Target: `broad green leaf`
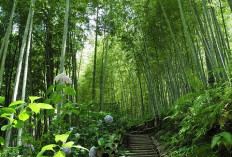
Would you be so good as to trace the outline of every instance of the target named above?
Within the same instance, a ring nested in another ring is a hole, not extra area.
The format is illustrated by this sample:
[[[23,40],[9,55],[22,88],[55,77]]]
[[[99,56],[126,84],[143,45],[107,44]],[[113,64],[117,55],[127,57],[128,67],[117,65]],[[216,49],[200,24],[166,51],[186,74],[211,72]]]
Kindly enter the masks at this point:
[[[52,98],[53,103],[56,104],[57,104],[61,101],[62,97],[60,94],[54,94]]]
[[[29,119],[29,113],[24,110],[24,111],[20,113],[18,117],[19,117],[20,120],[25,121]]]
[[[53,105],[42,103],[38,103],[36,104],[39,108],[44,109],[55,109],[51,106]]]
[[[66,143],[65,143],[61,146],[64,147],[72,147],[74,143],[75,142],[71,141]]]
[[[220,136],[216,135],[217,136],[214,136],[211,142],[211,148],[214,148],[220,139]]]
[[[3,113],[3,115],[2,113],[0,117],[4,117],[2,118],[7,117],[13,114],[9,113]]]
[[[15,124],[14,127],[18,129],[23,128],[23,121],[19,120],[15,120],[14,123]]]
[[[31,107],[31,110],[37,114],[40,112],[40,109],[53,109],[53,107],[51,105],[43,103],[32,103],[34,104],[30,104],[29,107],[30,109]]]
[[[11,114],[16,113],[16,110],[11,108],[0,108],[0,116],[3,114]]]
[[[4,103],[5,99],[4,97],[0,96],[0,104]]]
[[[220,134],[223,138],[224,136],[225,143],[227,146],[230,145],[232,145],[232,135],[228,132],[224,131],[226,132],[223,132]]]
[[[10,104],[9,107],[12,107],[20,104],[24,104],[25,102],[21,100],[17,101],[16,101]]]
[[[4,138],[0,136],[0,144],[2,147],[5,143],[5,142]]]
[[[0,117],[4,118],[10,121],[11,122],[13,122],[15,120],[9,117],[10,116],[13,114],[8,114],[4,113],[6,114],[2,114]]]
[[[37,114],[40,112],[40,108],[34,103],[35,104],[29,104],[29,108],[34,112]]]
[[[66,85],[61,84],[57,84],[56,89],[57,92],[61,92],[65,86]]]
[[[51,103],[51,99],[46,99],[45,98],[44,103],[49,104]]]
[[[74,95],[72,96],[76,95],[76,92],[73,88],[69,87],[65,87],[64,89],[64,93],[70,95]]]
[[[19,110],[23,109],[26,104],[21,104],[16,106],[12,108],[16,109],[14,110],[18,110],[21,109]]]
[[[54,116],[55,112],[54,108],[53,110],[47,110],[46,112],[47,116]]]
[[[55,87],[55,85],[52,85],[47,89],[46,94],[47,95],[48,95],[52,92]]]
[[[34,96],[30,96],[29,99],[30,99],[32,103],[36,100],[40,99],[41,97]]]
[[[98,145],[101,146],[103,146],[105,143],[104,139],[102,138],[101,137],[98,141]]]
[[[45,146],[40,150],[44,151],[49,150],[54,150],[52,149],[58,145],[55,144],[50,144]]]
[[[65,153],[63,151],[59,151],[52,157],[65,157]]]
[[[83,149],[89,151],[88,149],[79,145],[75,145],[77,146],[72,146],[72,147],[80,149]]]
[[[57,135],[55,136],[55,140],[56,142],[61,141],[64,143],[66,142],[68,138],[70,133],[72,132],[70,131],[66,133],[61,135]]]
[[[5,131],[6,130],[12,126],[11,124],[7,124],[9,125],[5,125],[1,127],[1,131]]]
[[[41,157],[45,151],[40,151],[37,155],[36,157]]]

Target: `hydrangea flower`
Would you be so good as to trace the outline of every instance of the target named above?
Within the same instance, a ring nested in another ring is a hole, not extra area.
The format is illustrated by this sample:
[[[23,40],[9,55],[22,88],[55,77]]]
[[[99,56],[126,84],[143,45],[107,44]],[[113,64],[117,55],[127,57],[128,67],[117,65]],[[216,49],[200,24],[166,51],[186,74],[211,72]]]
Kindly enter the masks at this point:
[[[25,144],[24,147],[29,149],[30,151],[34,151],[34,146],[30,144],[26,145],[28,144]]]
[[[89,157],[97,157],[97,154],[96,147],[93,146],[90,150],[89,153]]]
[[[70,155],[71,153],[71,148],[69,147],[64,147],[62,150],[66,155]]]
[[[113,121],[113,117],[109,115],[107,115],[104,119],[105,122],[108,123],[112,123]]]
[[[58,82],[66,84],[71,84],[71,80],[68,76],[63,73],[60,74],[55,77],[55,81]]]

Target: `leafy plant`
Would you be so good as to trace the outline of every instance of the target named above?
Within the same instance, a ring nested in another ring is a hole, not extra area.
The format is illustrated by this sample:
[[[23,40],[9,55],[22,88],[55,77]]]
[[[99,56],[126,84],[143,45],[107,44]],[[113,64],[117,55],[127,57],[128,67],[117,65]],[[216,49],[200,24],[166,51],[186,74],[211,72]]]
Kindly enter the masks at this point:
[[[0,117],[8,120],[12,123],[2,126],[1,129],[3,131],[7,130],[5,129],[9,129],[12,127],[16,128],[18,129],[23,127],[23,123],[27,120],[28,120],[32,113],[36,113],[37,114],[39,113],[41,109],[52,109],[54,108],[50,105],[45,103],[34,103],[35,100],[40,99],[40,97],[29,97],[30,101],[30,102],[28,105],[26,102],[19,100],[12,103],[7,107],[0,108]],[[10,117],[13,114],[16,114],[14,118],[14,119]],[[17,110],[20,110],[19,114],[17,114],[16,113]]]
[[[232,137],[231,133],[230,133],[226,131],[225,131],[223,132],[222,132],[216,135],[212,138],[211,144],[211,148],[215,148],[213,147],[218,146],[220,147],[221,145],[225,146],[229,151],[232,146]]]
[[[83,149],[88,151],[89,150],[79,145],[74,145],[74,142],[72,141],[67,142],[67,140],[71,132],[72,131],[69,131],[64,134],[60,135],[55,135],[55,140],[57,144],[51,144],[44,146],[41,150],[37,155],[37,157],[41,157],[46,151],[50,151],[49,150],[54,152],[54,153],[53,157],[65,157],[66,155],[64,151],[62,151],[63,149],[67,147],[72,148]],[[60,147],[58,144],[59,141],[63,142],[62,143],[62,144]],[[56,147],[60,148],[56,151],[53,149]]]

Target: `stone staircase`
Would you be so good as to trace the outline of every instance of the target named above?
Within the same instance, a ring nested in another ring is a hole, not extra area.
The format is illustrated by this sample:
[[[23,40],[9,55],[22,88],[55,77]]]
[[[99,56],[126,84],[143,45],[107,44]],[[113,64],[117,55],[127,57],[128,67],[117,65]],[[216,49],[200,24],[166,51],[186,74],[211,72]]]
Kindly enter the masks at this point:
[[[158,151],[155,147],[149,135],[145,134],[130,134],[125,136],[124,145],[125,145],[127,150],[129,150],[132,154],[127,157],[159,157],[159,155]]]

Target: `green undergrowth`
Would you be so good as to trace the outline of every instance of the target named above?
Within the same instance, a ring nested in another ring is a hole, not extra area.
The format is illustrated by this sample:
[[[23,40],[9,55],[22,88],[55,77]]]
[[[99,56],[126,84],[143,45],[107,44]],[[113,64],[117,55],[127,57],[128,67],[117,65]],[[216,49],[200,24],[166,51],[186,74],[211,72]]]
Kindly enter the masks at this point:
[[[174,105],[170,106],[163,115],[163,119],[161,127],[156,134],[156,136],[165,146],[170,155],[174,157],[192,156],[196,157],[207,156],[211,157],[216,156],[231,156],[232,137],[230,133],[232,132],[232,113],[232,90],[230,86],[222,85],[215,88],[209,89],[199,92],[194,93],[190,93],[180,98],[176,101]]]
[[[151,114],[147,114],[146,116],[145,114],[143,118],[139,118],[135,119],[132,120],[127,123],[127,127],[130,128],[131,126],[135,126],[141,124],[143,124],[147,121],[154,118],[155,117]]]

